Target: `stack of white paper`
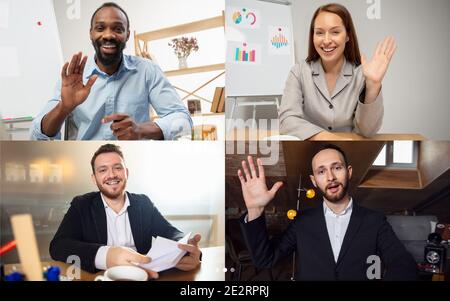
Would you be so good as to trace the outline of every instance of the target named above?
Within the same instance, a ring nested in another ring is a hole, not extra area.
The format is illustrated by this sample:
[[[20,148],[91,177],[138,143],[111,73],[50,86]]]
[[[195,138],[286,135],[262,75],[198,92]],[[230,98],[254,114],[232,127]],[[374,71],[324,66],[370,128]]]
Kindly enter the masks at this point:
[[[149,269],[158,272],[166,270],[175,267],[180,260],[187,252],[180,249],[179,250],[178,243],[187,244],[190,237],[191,233],[189,233],[178,242],[161,237],[157,237],[152,243],[152,247],[148,253],[147,252],[147,257],[149,257],[153,260],[147,264],[141,264],[140,266],[146,269]]]

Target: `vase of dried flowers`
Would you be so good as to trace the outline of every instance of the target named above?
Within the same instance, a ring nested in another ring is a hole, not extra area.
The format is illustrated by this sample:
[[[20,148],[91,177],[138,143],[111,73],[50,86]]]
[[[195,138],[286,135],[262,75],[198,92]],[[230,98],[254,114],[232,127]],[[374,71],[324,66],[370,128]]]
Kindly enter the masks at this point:
[[[189,38],[187,37],[179,37],[181,38],[176,38],[171,40],[171,42],[167,45],[171,46],[178,58],[179,62],[179,67],[180,69],[187,68],[187,59],[188,57],[191,53],[199,50],[199,45],[198,47],[197,39],[194,37]]]
[[[179,69],[183,69],[188,68],[187,61],[187,57],[178,57],[179,67]]]

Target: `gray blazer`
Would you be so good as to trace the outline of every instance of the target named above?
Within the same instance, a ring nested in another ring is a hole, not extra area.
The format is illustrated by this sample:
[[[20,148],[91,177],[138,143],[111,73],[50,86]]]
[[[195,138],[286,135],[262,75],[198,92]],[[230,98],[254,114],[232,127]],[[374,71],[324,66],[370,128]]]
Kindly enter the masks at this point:
[[[382,92],[372,104],[364,104],[365,90],[365,80],[361,66],[356,67],[345,60],[341,73],[337,80],[336,86],[331,96],[328,90],[325,77],[325,73],[320,60],[309,63],[303,62],[294,66],[289,74],[282,99],[279,115],[280,125],[280,133],[284,135],[292,135],[305,140],[324,130],[332,132],[354,132],[367,137],[375,135],[381,127],[384,112]]]

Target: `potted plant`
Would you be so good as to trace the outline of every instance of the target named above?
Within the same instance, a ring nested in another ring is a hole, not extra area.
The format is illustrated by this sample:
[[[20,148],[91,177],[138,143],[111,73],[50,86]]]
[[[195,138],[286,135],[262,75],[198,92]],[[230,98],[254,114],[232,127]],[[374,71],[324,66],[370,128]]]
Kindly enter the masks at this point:
[[[199,45],[198,47],[197,39],[194,37],[189,38],[187,37],[179,37],[181,38],[176,38],[171,40],[171,41],[168,45],[172,47],[179,60],[179,67],[180,69],[187,68],[187,58],[191,53],[199,50]]]

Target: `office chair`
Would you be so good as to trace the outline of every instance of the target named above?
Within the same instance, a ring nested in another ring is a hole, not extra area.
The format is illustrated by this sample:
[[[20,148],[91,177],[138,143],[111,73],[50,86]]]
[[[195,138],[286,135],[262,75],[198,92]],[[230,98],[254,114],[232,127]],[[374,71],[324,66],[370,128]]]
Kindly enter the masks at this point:
[[[72,141],[77,140],[78,129],[75,125],[73,121],[73,117],[71,113],[66,119],[64,125],[64,133],[63,140],[66,141]]]

